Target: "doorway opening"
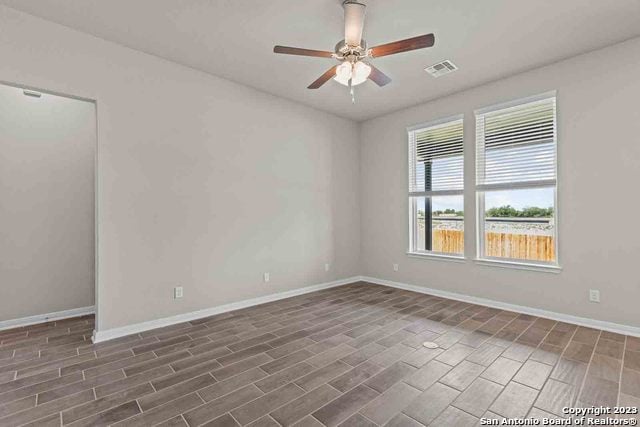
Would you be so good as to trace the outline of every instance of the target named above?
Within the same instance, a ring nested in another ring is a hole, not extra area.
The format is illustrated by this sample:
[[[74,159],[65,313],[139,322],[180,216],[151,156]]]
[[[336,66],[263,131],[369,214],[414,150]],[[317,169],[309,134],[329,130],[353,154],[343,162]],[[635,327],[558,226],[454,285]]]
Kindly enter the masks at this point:
[[[0,85],[0,330],[72,317],[87,316],[87,329],[92,328],[96,296],[96,148],[97,144],[96,102],[7,84]]]

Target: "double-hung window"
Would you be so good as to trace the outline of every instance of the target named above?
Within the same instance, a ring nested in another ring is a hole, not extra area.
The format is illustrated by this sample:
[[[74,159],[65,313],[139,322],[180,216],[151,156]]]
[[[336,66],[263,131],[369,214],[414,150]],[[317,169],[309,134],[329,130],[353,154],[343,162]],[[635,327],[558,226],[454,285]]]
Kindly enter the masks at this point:
[[[508,261],[530,264],[557,265],[557,260],[556,152],[557,142],[555,93],[509,105],[476,111],[476,184],[478,215],[478,253],[480,259]]]
[[[431,253],[445,255],[462,256],[464,252],[464,211],[463,207],[464,175],[463,142],[463,124],[462,115],[408,129],[410,234],[409,252],[419,254]]]

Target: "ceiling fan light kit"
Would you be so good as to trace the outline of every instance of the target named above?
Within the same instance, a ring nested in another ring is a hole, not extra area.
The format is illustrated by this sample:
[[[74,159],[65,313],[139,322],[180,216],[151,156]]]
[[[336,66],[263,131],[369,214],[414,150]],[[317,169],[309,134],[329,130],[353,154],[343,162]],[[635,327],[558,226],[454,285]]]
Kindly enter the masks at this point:
[[[356,86],[365,82],[369,76],[372,70],[370,66],[363,62],[359,61],[353,64],[347,61],[345,61],[336,68],[336,76],[334,80],[343,85],[348,86]]]
[[[433,33],[376,46],[368,50],[366,41],[362,38],[366,5],[356,0],[344,0],[343,5],[344,11],[345,31],[344,39],[337,43],[333,52],[298,48],[278,45],[274,47],[274,53],[327,58],[333,58],[339,62],[308,86],[308,89],[318,89],[332,78],[337,82],[350,88],[353,102],[354,98],[353,87],[362,84],[368,79],[372,81],[381,87],[391,82],[390,78],[371,64],[370,60],[379,57],[431,47],[436,43]]]

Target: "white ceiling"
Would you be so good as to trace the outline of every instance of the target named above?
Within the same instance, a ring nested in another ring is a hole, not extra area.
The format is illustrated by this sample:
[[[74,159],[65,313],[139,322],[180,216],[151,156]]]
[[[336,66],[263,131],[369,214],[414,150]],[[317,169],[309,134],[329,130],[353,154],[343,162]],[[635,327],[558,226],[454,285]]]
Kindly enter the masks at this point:
[[[505,76],[628,39],[640,35],[640,0],[367,0],[367,13],[364,35],[370,46],[431,32],[437,36],[434,48],[375,59],[374,64],[391,77],[394,82],[381,89],[370,81],[356,88],[356,104],[352,105],[347,88],[331,81],[318,90],[309,90],[305,87],[335,63],[332,59],[278,55],[271,53],[274,44],[329,50],[344,36],[341,0],[0,0],[5,5],[147,53],[155,55],[277,95],[356,120],[362,120],[413,105]],[[435,79],[423,71],[425,67],[448,58],[461,68],[458,72]]]

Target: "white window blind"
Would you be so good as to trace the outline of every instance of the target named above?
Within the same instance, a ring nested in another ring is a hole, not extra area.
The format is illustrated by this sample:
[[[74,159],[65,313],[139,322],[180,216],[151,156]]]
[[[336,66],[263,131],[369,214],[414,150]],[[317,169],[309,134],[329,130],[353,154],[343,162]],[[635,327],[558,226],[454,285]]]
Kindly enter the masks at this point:
[[[462,194],[464,186],[463,133],[463,122],[461,118],[455,118],[439,124],[409,129],[409,192],[411,196],[429,196],[435,194],[443,195],[450,194]]]
[[[476,166],[477,190],[482,191],[495,190],[511,188],[552,186],[556,185],[556,105],[555,96],[542,99],[506,108],[477,113],[476,118]]]

